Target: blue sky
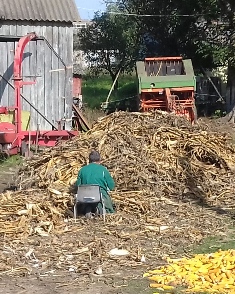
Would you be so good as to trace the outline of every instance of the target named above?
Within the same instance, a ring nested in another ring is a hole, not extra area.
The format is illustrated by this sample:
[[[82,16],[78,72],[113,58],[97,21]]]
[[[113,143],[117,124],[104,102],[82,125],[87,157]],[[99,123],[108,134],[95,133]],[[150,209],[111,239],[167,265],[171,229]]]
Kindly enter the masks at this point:
[[[79,13],[82,19],[92,19],[94,15],[94,12],[99,10],[104,11],[105,9],[105,5],[103,0],[75,0],[78,8]]]

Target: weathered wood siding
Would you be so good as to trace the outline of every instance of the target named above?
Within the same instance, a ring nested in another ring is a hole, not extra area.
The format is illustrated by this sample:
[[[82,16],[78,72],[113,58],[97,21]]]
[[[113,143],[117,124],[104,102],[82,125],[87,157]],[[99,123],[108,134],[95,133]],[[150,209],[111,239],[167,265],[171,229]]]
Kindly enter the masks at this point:
[[[24,80],[31,81],[36,79],[36,85],[23,86],[22,94],[44,115],[56,126],[58,121],[65,117],[70,120],[72,113],[72,75],[73,53],[73,27],[68,24],[55,23],[51,22],[46,23],[32,22],[18,22],[9,21],[0,24],[0,35],[4,35],[23,36],[30,32],[34,32],[39,36],[44,36],[69,68],[66,72],[61,62],[43,40],[31,41],[25,48],[22,67],[23,71]],[[13,83],[13,65],[14,51],[18,42],[8,41],[10,42],[0,42],[0,73],[11,83]],[[29,104],[22,99],[23,105],[23,110],[30,111],[31,115],[30,126],[30,130],[36,130],[38,123],[40,130],[51,130],[52,128]],[[0,76],[0,105],[5,106],[14,106],[14,91]],[[72,122],[68,122],[65,127],[69,129]]]

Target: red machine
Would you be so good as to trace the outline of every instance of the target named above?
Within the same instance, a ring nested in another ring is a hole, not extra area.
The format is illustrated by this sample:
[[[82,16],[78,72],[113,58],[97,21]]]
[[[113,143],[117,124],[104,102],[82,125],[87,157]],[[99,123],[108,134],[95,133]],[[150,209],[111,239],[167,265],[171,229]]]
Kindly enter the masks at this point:
[[[21,90],[24,85],[31,85],[36,83],[35,81],[31,82],[23,80],[22,75],[22,59],[25,47],[28,42],[37,38],[37,36],[35,33],[31,33],[26,36],[22,37],[19,41],[15,52],[14,61],[14,79],[15,101],[15,106],[12,108],[0,107],[0,114],[7,114],[9,110],[14,111],[14,123],[4,122],[0,122],[0,152],[4,152],[10,155],[16,154],[20,151],[24,153],[27,151],[27,146],[29,143],[34,145],[43,146],[53,147],[57,144],[58,140],[66,140],[78,134],[78,131],[69,131],[61,129],[61,122],[58,123],[58,127],[53,126],[51,131],[22,131],[22,115]],[[42,115],[47,122],[47,118]]]

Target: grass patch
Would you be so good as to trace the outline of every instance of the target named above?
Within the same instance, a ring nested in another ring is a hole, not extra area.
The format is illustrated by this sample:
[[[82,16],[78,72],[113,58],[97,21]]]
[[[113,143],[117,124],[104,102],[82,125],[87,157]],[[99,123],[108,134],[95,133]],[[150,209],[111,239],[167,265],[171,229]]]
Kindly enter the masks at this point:
[[[112,85],[112,78],[108,75],[101,75],[103,76],[91,77],[83,77],[82,89],[83,101],[89,108],[94,109],[100,109],[102,102],[105,102]],[[137,95],[137,86],[136,77],[133,75],[121,75],[118,81],[119,86],[117,91],[111,94],[110,101],[114,101]]]
[[[201,254],[213,253],[219,250],[220,249],[224,251],[228,250],[229,249],[235,249],[235,230],[232,228],[229,233],[228,236],[221,236],[209,237],[203,240],[201,244],[198,246],[193,248],[192,251],[193,253],[198,254],[203,253]]]
[[[0,167],[5,167],[5,168],[9,167],[13,167],[18,165],[22,162],[23,158],[19,155],[15,155],[8,157],[4,157],[4,156],[0,158]]]

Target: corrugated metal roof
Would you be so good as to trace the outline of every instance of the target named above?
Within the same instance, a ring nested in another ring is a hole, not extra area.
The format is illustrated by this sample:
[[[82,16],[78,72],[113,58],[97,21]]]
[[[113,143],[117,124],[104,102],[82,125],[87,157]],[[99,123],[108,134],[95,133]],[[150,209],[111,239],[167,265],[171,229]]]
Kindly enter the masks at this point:
[[[79,21],[80,17],[74,0],[0,0],[0,18],[8,20],[17,20],[40,21],[49,21],[70,22]]]

